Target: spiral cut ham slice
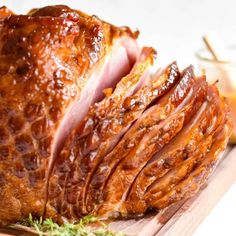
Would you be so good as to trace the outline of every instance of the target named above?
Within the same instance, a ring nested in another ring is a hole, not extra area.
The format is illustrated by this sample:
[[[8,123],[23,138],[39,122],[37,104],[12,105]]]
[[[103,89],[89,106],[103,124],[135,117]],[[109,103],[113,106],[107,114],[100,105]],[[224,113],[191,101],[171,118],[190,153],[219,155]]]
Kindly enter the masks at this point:
[[[102,194],[106,182],[112,172],[112,170],[126,154],[132,151],[132,147],[135,147],[146,133],[147,135],[148,127],[151,127],[167,117],[184,99],[190,92],[194,79],[195,79],[193,73],[191,66],[182,73],[181,79],[178,84],[173,87],[168,93],[159,100],[158,99],[158,104],[155,104],[146,110],[127,132],[122,139],[114,149],[106,156],[104,158],[97,169],[94,175],[90,185],[90,190],[88,192],[88,207],[90,207],[98,204],[101,199]],[[126,145],[127,142],[130,145]],[[89,192],[92,190],[92,193]]]
[[[158,178],[147,188],[144,199],[148,201],[149,205],[152,201],[156,201],[163,196],[173,188],[190,173],[202,162],[209,151],[213,146],[214,138],[216,135],[228,121],[225,119],[225,115],[229,111],[227,111],[222,103],[213,93],[212,96],[211,102],[216,103],[219,114],[218,119],[214,123],[209,125],[204,135],[203,139],[196,147],[192,154],[188,155],[187,159],[169,169],[167,173],[162,176]],[[213,99],[219,100],[214,102]]]
[[[124,110],[124,115],[122,115],[125,122],[122,122],[122,125],[124,128],[128,120],[130,124],[135,121],[148,106],[152,102],[153,102],[158,98],[170,90],[170,89],[179,79],[179,73],[178,68],[175,62],[170,64],[162,74],[151,79],[149,86],[144,86],[132,96],[126,98],[123,104],[122,110]],[[88,191],[86,195],[86,204],[88,208],[92,207],[89,205],[95,201],[96,193],[97,189],[95,189],[93,183],[89,185]],[[93,179],[97,180],[96,174]],[[106,143],[109,139],[105,141]]]
[[[194,162],[190,163],[186,163],[187,166],[183,167],[184,170],[180,170],[183,168],[179,168],[177,173],[177,179],[179,178],[180,181],[173,185],[173,188],[170,188],[169,191],[160,198],[159,197],[155,198],[155,196],[149,203],[153,208],[160,209],[164,208],[182,199],[186,199],[192,196],[197,193],[200,189],[206,182],[206,181],[214,170],[219,161],[219,154],[225,149],[227,144],[225,139],[231,132],[232,126],[231,121],[230,123],[228,119],[221,127],[219,131],[213,138],[213,143],[208,151],[203,151],[203,153],[193,157]],[[183,178],[184,173],[187,168],[188,170]]]
[[[115,169],[109,178],[104,189],[102,206],[98,210],[99,214],[103,215],[103,211],[107,213],[111,216],[123,213],[120,209],[122,203],[126,198],[131,186],[136,176],[150,158],[170,141],[179,132],[201,105],[204,100],[206,92],[206,83],[204,79],[199,81],[194,87],[190,97],[187,97],[187,101],[183,101],[184,105],[181,109],[177,109],[167,118],[150,127],[146,130],[145,134],[130,152],[126,152],[126,155],[119,162]],[[126,140],[125,145],[129,146],[129,142]],[[115,195],[111,193],[118,191]],[[154,109],[153,113],[155,113]],[[135,133],[133,133],[134,137]]]
[[[70,146],[65,147],[61,154],[60,158],[55,165],[65,164],[69,160],[73,161],[68,166],[68,172],[64,172],[59,176],[56,172],[52,178],[56,179],[65,178],[65,192],[63,196],[68,198],[70,204],[71,200],[70,194],[74,197],[78,194],[75,204],[80,203],[77,212],[87,211],[82,208],[85,200],[84,197],[91,177],[103,156],[107,154],[111,150],[134,121],[138,118],[148,105],[170,89],[175,82],[179,79],[179,72],[175,62],[169,65],[163,74],[156,78],[152,78],[152,83],[148,80],[146,80],[146,71],[152,63],[154,52],[152,48],[144,48],[131,72],[118,83],[113,93],[109,95],[99,103],[92,106],[86,118],[81,123],[67,142]],[[75,185],[76,190],[70,188],[76,181],[80,183],[80,192],[78,184]],[[93,159],[87,155],[93,152]],[[76,158],[67,158],[72,155]],[[141,83],[144,79],[147,83]],[[76,144],[70,141],[75,140]],[[58,170],[56,165],[54,170]],[[84,180],[80,177],[84,175]],[[51,184],[55,181],[51,179]],[[140,100],[136,99],[140,96]],[[80,178],[76,180],[76,176]],[[66,150],[73,150],[69,152]],[[140,84],[142,84],[140,89]]]
[[[161,178],[170,170],[184,161],[191,157],[198,147],[199,143],[203,142],[204,138],[211,133],[217,128],[224,116],[224,107],[219,106],[220,103],[218,93],[211,93],[209,92],[216,89],[213,87],[208,88],[209,101],[205,101],[202,106],[192,119],[183,129],[168,145],[155,155],[151,159],[137,176],[134,182],[128,197],[127,198],[125,203],[126,211],[130,214],[136,214],[144,212],[147,208],[147,206],[144,197],[145,193],[152,183]]]

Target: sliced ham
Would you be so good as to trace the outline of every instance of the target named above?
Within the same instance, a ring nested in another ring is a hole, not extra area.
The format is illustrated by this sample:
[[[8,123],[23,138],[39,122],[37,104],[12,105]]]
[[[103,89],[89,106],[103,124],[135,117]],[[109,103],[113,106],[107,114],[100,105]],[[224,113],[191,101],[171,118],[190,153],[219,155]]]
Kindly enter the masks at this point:
[[[5,7],[0,8],[0,197],[0,225],[5,225],[26,218],[31,214],[35,217],[49,217],[59,223],[65,222],[78,222],[83,215],[92,214],[104,219],[122,217],[135,217],[143,215],[150,209],[158,210],[190,197],[199,191],[220,160],[219,154],[224,150],[232,129],[227,101],[219,95],[217,88],[213,85],[208,85],[204,76],[195,77],[192,65],[180,73],[175,61],[164,69],[157,69],[156,73],[152,74],[156,51],[150,47],[139,48],[137,43],[138,31],[133,32],[127,27],[117,27],[101,20],[96,16],[91,16],[63,5],[56,5],[31,10],[27,15],[16,15]]]
[[[192,119],[174,139],[159,152],[151,158],[146,165],[139,174],[136,178],[134,182],[128,197],[126,198],[125,206],[130,214],[136,214],[144,212],[147,208],[146,201],[143,199],[144,195],[151,184],[155,181],[163,177],[167,172],[175,167],[184,161],[191,157],[198,147],[198,144],[201,143],[206,136],[211,134],[218,126],[223,116],[224,109],[219,107],[219,99],[217,93],[212,93],[211,98],[209,102],[205,101],[200,109]],[[139,204],[132,204],[137,202]],[[210,92],[213,89],[209,89]]]
[[[100,203],[104,189],[106,183],[113,169],[127,153],[129,153],[139,142],[142,138],[147,132],[148,128],[164,119],[184,100],[188,100],[187,95],[190,94],[191,87],[195,79],[192,68],[191,66],[182,73],[182,77],[178,84],[173,88],[163,97],[159,100],[157,106],[155,104],[145,111],[124,136],[117,146],[106,156],[104,158],[97,169],[91,182],[91,184],[96,190],[96,194],[94,194],[93,205],[96,206]],[[127,139],[129,144],[130,145],[126,145]]]
[[[160,198],[155,198],[151,204],[153,208],[157,209],[161,209],[174,203],[182,199],[187,199],[197,193],[206,182],[210,175],[214,170],[219,161],[219,154],[225,149],[227,144],[224,139],[228,136],[232,125],[230,120],[226,120],[226,122],[221,124],[221,129],[217,130],[220,131],[214,136],[211,138],[214,140],[212,146],[206,151],[204,151],[197,156],[197,164],[193,162],[187,167],[185,166],[183,171],[179,170],[180,173],[177,172],[176,174],[181,176],[186,169],[190,170],[193,164],[192,171],[188,171],[188,175],[172,188],[165,195]]]
[[[164,147],[179,132],[192,116],[199,108],[204,101],[206,94],[206,83],[205,78],[196,82],[193,87],[193,91],[187,101],[183,101],[184,105],[180,104],[182,108],[170,113],[168,118],[152,125],[147,127],[145,131],[145,135],[141,138],[129,152],[125,152],[125,154],[113,170],[104,188],[103,199],[101,205],[98,210],[98,214],[101,215],[116,217],[116,214],[123,214],[123,212],[120,208],[123,202],[126,198],[130,190],[130,188],[137,175],[154,154]],[[125,146],[131,146],[128,139],[124,139],[124,141],[122,140]],[[137,141],[136,132],[130,133]],[[160,109],[155,109],[152,113],[158,113]],[[115,190],[117,194],[114,194]],[[124,212],[125,217],[126,212]]]
[[[51,182],[49,200],[49,205],[51,200],[53,202],[55,191],[59,186],[61,190],[61,199],[56,195],[56,201],[66,201],[62,206],[69,209],[70,209],[70,204],[77,204],[84,196],[90,177],[104,155],[112,149],[119,139],[128,128],[132,122],[132,119],[125,121],[123,115],[123,103],[125,103],[127,97],[133,94],[134,92],[146,78],[148,71],[153,62],[153,58],[155,53],[152,48],[144,48],[138,58],[136,63],[129,74],[120,81],[116,86],[113,93],[104,98],[101,102],[96,104],[90,108],[88,114],[68,138],[65,146],[55,164],[53,172],[50,181]],[[62,186],[60,186],[59,179],[66,179]],[[83,209],[79,209],[75,212],[83,212]],[[126,125],[122,123],[127,122]]]

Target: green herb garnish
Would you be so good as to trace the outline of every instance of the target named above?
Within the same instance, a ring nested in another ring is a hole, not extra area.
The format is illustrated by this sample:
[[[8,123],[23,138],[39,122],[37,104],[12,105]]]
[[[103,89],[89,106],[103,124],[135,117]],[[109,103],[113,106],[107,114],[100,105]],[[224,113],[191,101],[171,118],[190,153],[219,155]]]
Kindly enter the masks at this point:
[[[41,216],[40,219],[34,219],[30,213],[28,218],[10,226],[10,227],[21,230],[24,230],[40,236],[96,236],[125,236],[125,234],[121,232],[114,233],[109,229],[107,225],[100,221],[99,221],[97,217],[92,216],[88,215],[83,218],[76,224],[66,223],[60,226],[51,219],[47,219],[43,220]],[[96,222],[96,226],[92,225]]]

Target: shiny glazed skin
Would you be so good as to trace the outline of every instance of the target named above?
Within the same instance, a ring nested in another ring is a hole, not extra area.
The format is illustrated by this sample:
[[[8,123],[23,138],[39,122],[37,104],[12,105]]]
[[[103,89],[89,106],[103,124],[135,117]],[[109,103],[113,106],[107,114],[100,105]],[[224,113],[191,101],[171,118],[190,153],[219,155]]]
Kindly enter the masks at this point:
[[[30,213],[40,216],[44,214],[46,197],[46,184],[48,176],[50,158],[52,158],[52,147],[57,130],[70,104],[77,100],[88,78],[99,65],[103,63],[104,56],[109,53],[114,40],[122,35],[126,35],[130,37],[136,37],[126,28],[117,28],[101,21],[97,18],[74,11],[64,6],[56,6],[35,10],[28,15],[14,15],[4,8],[0,12],[0,60],[0,121],[0,224],[10,223],[25,217]]]

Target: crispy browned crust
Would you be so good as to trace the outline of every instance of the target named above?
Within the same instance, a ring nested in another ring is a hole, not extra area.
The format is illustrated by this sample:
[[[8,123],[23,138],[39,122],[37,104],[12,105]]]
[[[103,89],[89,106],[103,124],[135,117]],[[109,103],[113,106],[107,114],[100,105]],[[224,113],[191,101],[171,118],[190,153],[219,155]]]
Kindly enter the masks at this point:
[[[0,101],[1,119],[1,141],[0,151],[5,157],[0,159],[1,185],[0,218],[2,222],[14,221],[26,216],[31,212],[33,214],[43,214],[42,210],[44,203],[45,193],[44,184],[48,161],[50,154],[50,146],[53,139],[53,134],[64,109],[69,104],[64,98],[72,99],[78,92],[75,84],[75,75],[79,75],[78,65],[76,61],[72,60],[67,64],[63,64],[61,60],[69,60],[72,52],[76,50],[73,42],[77,31],[77,26],[70,22],[62,19],[43,18],[13,15],[4,19],[4,21],[0,36],[0,46],[1,50],[0,59],[0,68],[1,82],[0,89],[1,97]],[[60,61],[61,69],[58,68],[55,57]],[[13,210],[11,214],[8,213],[9,209]],[[45,29],[44,24],[49,26]],[[47,40],[46,35],[49,36]],[[60,36],[60,43],[58,40]]]
[[[93,15],[91,16],[82,12],[78,10],[72,9],[65,5],[57,5],[53,6],[47,6],[42,8],[36,9],[32,9],[28,14],[28,15],[35,16],[42,16],[59,17],[68,19],[75,22],[87,21],[88,23],[96,21],[101,23],[107,37],[107,43],[112,43],[113,40],[118,37],[126,35],[135,39],[139,36],[139,31],[133,31],[128,27],[127,26],[121,27],[117,27],[98,18],[97,16]]]

